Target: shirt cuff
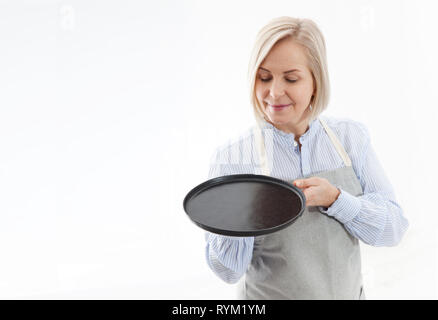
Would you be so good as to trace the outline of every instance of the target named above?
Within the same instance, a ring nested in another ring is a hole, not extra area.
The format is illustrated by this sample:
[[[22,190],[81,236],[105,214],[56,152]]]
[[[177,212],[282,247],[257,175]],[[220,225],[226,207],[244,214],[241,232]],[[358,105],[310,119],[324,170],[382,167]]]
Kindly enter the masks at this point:
[[[360,199],[343,190],[339,188],[340,193],[336,201],[328,208],[323,207],[319,207],[320,212],[324,213],[334,218],[344,224],[352,220],[357,216],[360,211],[361,207],[361,203]]]

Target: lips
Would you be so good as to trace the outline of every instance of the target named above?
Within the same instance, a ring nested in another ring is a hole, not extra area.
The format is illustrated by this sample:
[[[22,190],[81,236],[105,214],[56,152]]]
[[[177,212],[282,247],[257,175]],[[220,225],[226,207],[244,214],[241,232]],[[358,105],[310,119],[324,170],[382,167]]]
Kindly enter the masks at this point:
[[[278,105],[274,105],[268,104],[268,106],[272,108],[274,110],[281,110],[293,104],[286,104]]]

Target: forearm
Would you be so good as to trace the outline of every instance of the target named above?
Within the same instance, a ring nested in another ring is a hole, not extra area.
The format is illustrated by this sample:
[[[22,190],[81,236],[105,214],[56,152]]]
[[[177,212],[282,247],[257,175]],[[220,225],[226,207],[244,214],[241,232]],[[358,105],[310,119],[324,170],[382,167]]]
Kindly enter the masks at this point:
[[[228,237],[206,232],[205,236],[206,242],[206,248],[205,252],[208,265],[213,271],[217,275],[223,280],[228,283],[234,283],[238,281],[245,272],[251,260],[253,248],[254,238],[252,237]]]
[[[365,243],[374,246],[395,246],[400,242],[409,224],[400,207],[395,200],[378,193],[369,193],[359,197],[355,197],[341,189],[341,193],[338,198],[328,210],[321,209],[322,212],[334,217],[334,218],[343,223],[348,232]]]

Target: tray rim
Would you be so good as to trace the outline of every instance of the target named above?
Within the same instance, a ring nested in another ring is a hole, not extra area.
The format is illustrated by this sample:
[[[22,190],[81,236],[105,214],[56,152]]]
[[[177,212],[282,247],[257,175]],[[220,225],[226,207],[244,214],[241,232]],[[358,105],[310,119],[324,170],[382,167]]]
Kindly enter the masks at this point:
[[[191,221],[201,228],[216,234],[239,237],[252,236],[256,236],[268,234],[278,231],[287,227],[301,217],[305,209],[306,203],[304,194],[300,189],[289,183],[283,180],[269,176],[254,174],[232,174],[216,177],[208,180],[198,185],[189,191],[185,197],[183,203],[184,210]],[[275,184],[288,189],[294,192],[298,195],[301,202],[301,211],[293,218],[284,223],[274,227],[252,231],[234,231],[215,228],[201,223],[193,219],[189,214],[187,210],[187,203],[200,193],[214,186],[237,182],[259,182]]]

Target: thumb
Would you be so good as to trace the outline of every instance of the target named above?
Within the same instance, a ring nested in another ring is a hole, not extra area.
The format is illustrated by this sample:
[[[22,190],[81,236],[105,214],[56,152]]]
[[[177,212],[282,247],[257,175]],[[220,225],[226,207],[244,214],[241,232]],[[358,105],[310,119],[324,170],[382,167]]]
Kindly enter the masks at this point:
[[[293,184],[297,187],[302,188],[306,187],[306,184],[304,179],[298,179],[294,181]]]
[[[316,177],[309,177],[311,178],[302,179],[298,179],[294,181],[295,186],[299,187],[300,188],[305,188],[313,186],[316,186],[320,184],[320,179]]]

